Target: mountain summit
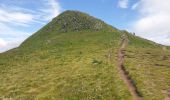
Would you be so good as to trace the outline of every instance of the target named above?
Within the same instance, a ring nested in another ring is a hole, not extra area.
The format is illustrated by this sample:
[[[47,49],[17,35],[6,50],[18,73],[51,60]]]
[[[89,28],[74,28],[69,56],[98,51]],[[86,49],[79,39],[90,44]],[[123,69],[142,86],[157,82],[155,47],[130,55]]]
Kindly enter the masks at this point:
[[[84,13],[77,11],[73,11],[67,10],[69,11],[66,11],[61,14],[52,20],[48,25],[49,29],[54,30],[56,30],[60,32],[74,31],[89,30],[99,30],[104,29],[109,26],[108,25],[102,21],[91,16],[85,13]]]
[[[105,29],[112,26],[106,24],[105,22],[91,16],[85,13],[79,11],[75,11],[67,10],[56,17],[52,19],[52,21],[47,24],[42,30],[48,32],[56,31],[57,32],[69,32],[74,31],[91,30],[107,30]]]
[[[107,24],[103,21],[94,17],[91,16],[85,13],[79,11],[75,11],[67,10],[56,17],[51,20],[53,21],[50,22],[37,32],[30,37],[23,43],[22,42],[21,46],[28,44],[32,45],[31,46],[43,44],[44,44],[43,40],[44,41],[46,40],[51,41],[49,40],[57,35],[59,35],[58,33],[78,32],[85,31],[107,31],[115,29],[115,28]],[[35,41],[34,42],[34,43],[31,42]]]

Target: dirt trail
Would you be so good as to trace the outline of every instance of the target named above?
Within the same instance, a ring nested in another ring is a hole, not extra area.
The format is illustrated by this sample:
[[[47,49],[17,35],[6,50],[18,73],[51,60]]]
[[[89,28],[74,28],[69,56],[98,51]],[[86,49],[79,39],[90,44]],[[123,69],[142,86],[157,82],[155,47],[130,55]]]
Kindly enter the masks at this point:
[[[166,94],[165,99],[163,100],[170,100],[170,94]]]
[[[133,97],[134,99],[135,100],[143,100],[141,96],[140,96],[138,91],[136,87],[133,83],[131,78],[126,70],[124,66],[124,62],[125,50],[124,49],[127,42],[125,39],[124,39],[121,44],[122,47],[120,49],[118,55],[118,69],[123,81],[125,81],[123,82],[127,85],[128,89]]]

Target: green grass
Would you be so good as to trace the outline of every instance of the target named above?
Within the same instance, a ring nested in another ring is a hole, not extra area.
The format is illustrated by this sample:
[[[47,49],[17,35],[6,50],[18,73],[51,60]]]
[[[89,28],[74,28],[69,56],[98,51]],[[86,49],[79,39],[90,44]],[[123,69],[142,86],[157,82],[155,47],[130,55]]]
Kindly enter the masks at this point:
[[[34,46],[23,46],[14,50],[4,53],[0,55],[0,90],[0,97],[29,100],[34,99],[46,100],[49,99],[73,100],[86,99],[84,100],[90,99],[101,100],[105,99],[110,100],[131,100],[132,98],[126,86],[121,79],[117,71],[116,58],[117,54],[118,46],[117,42],[120,35],[117,31],[109,32],[97,32],[77,32],[63,33],[59,35],[56,35],[51,38],[51,42],[48,44],[34,43],[35,47],[37,47],[30,50],[30,47],[34,47]],[[108,57],[108,54],[112,55],[112,58]],[[45,40],[39,42],[46,42]]]
[[[130,75],[135,82],[139,91],[142,95],[144,98],[144,100],[163,100],[165,97],[170,91],[170,51],[168,50],[164,51],[160,48],[146,48],[148,47],[142,48],[134,48],[133,46],[129,46],[127,49],[126,54],[126,60],[125,65]]]

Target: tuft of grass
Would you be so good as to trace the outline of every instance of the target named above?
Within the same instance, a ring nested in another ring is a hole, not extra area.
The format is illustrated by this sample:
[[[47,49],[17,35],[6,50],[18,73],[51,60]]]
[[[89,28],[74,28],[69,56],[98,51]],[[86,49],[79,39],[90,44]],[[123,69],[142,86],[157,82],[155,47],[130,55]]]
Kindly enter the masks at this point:
[[[98,65],[102,64],[102,61],[101,61],[94,59],[93,58],[92,64],[94,65]]]

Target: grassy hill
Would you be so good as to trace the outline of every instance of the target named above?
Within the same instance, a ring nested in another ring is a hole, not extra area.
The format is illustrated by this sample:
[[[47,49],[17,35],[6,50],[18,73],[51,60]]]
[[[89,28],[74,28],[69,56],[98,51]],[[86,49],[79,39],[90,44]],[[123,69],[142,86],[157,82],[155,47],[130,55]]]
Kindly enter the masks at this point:
[[[130,75],[134,81],[134,82],[140,91],[144,98],[144,100],[169,100],[170,96],[170,50],[165,46],[156,44],[150,41],[146,41],[149,43],[149,42],[153,44],[152,46],[144,43],[137,43],[137,40],[134,40],[134,43],[128,45],[126,49],[126,55],[125,60],[126,58],[125,65]],[[132,37],[135,38],[132,36],[128,37],[132,40],[133,40]]]
[[[127,86],[123,81],[119,73],[117,65],[119,47],[121,47],[121,40],[124,34],[128,40],[125,50],[126,53],[124,65],[134,83],[144,100],[162,100],[170,93],[170,49],[162,49],[162,46],[155,43],[130,34],[125,31],[121,31],[109,25],[102,21],[82,12],[74,11],[66,11],[55,18],[49,23],[22,43],[19,47],[0,54],[0,99],[29,100],[105,100],[132,100],[132,96],[129,91]]]

